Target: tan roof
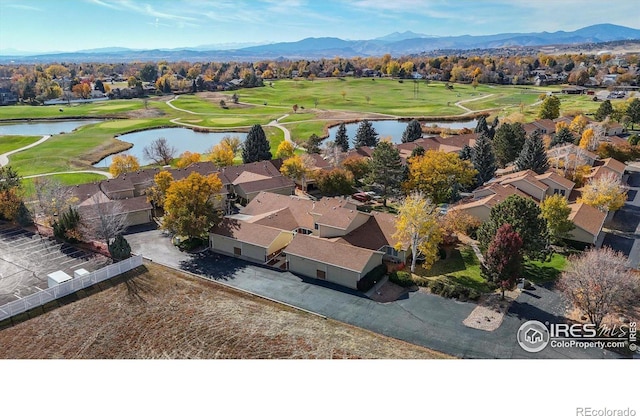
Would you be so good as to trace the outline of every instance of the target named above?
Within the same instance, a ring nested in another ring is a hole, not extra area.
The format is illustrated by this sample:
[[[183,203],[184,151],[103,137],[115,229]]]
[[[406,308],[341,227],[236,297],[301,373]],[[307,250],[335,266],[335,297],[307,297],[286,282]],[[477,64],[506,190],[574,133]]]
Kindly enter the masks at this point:
[[[598,235],[606,218],[606,213],[602,212],[595,208],[583,203],[570,204],[571,210],[569,218],[576,226],[588,232],[594,236]]]
[[[270,215],[288,208],[290,213],[285,215],[291,215],[295,220],[299,227],[314,230],[314,222],[338,228],[346,229],[351,222],[355,217],[356,211],[347,201],[341,198],[323,198],[318,201],[312,201],[291,196],[282,195],[266,192],[260,192],[248,205],[241,210],[241,214],[259,217],[260,223],[276,224],[275,218],[272,223],[263,217]],[[294,223],[289,219],[284,223],[288,226]]]
[[[254,221],[250,221],[252,222],[263,225],[283,230],[293,231],[297,229],[300,225],[293,214],[290,208],[289,207],[273,212],[260,216],[256,217]]]
[[[547,179],[552,181],[568,189],[572,189],[575,185],[575,183],[568,179],[567,179],[553,171],[549,171],[545,173],[535,177],[539,180]]]
[[[211,229],[211,233],[224,236],[261,247],[267,248],[283,231],[278,229],[258,224],[246,222],[228,218],[226,218],[219,224]]]
[[[289,245],[285,248],[284,253],[294,255],[338,267],[344,269],[361,273],[373,255],[377,253],[376,251],[361,248],[312,236],[297,234]]]
[[[395,246],[396,241],[393,237],[396,231],[396,223],[397,217],[391,214],[374,211],[369,219],[365,224],[346,235],[338,239],[338,241],[350,244],[359,247],[374,250],[378,250],[386,245],[391,246]],[[408,247],[408,243],[405,242],[404,247]]]
[[[602,159],[603,164],[602,165],[621,174],[623,174],[626,168],[625,164],[615,159],[611,158],[605,158],[607,159]]]
[[[484,189],[492,191],[492,195],[485,196],[481,198],[472,200],[463,200],[451,208],[461,210],[484,205],[490,208],[503,201],[511,195],[518,195],[527,198],[531,198],[531,197],[513,186],[509,184],[505,185],[494,183],[483,188]]]
[[[240,173],[232,182],[234,185],[243,184],[247,182],[265,180],[263,179],[268,179],[272,176],[267,176],[265,175],[247,171]]]
[[[504,175],[499,178],[499,183],[504,185],[505,184],[509,184],[517,181],[524,180],[536,187],[542,190],[548,189],[548,185],[545,184],[537,179],[537,175],[534,171],[530,170],[526,170]]]

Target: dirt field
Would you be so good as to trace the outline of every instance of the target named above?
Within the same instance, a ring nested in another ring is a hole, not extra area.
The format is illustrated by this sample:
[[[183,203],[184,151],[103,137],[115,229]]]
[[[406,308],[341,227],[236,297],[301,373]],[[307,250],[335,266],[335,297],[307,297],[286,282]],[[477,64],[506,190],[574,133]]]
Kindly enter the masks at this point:
[[[257,298],[156,265],[148,264],[140,270],[131,272],[106,287],[96,288],[91,296],[83,292],[77,293],[80,299],[0,330],[0,358],[36,359],[41,358],[98,359],[190,358],[211,359],[280,359],[285,358],[308,359],[357,358],[415,359],[448,358],[448,356],[413,345]],[[51,305],[44,305],[47,311]]]

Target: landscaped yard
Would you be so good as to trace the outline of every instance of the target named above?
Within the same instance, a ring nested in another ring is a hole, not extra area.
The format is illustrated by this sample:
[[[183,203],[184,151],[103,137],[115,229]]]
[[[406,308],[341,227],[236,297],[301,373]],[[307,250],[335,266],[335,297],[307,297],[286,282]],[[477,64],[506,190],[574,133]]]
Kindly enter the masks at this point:
[[[488,292],[493,291],[488,283],[481,275],[480,263],[475,254],[470,246],[463,245],[449,251],[447,258],[437,261],[430,269],[426,270],[421,266],[417,267],[415,274],[428,280],[434,280],[441,279],[447,282],[458,284],[482,292]],[[558,278],[566,265],[566,257],[558,253],[554,253],[549,262],[531,261],[526,261],[523,266],[523,270],[522,277],[535,283],[542,283],[552,281]]]

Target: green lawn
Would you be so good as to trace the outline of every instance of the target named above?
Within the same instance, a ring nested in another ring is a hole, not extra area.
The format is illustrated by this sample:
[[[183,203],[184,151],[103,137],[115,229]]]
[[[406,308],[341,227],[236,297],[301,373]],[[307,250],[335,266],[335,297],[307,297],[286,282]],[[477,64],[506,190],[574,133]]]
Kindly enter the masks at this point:
[[[447,258],[436,262],[431,268],[427,270],[422,267],[415,268],[418,276],[425,277],[429,279],[441,279],[462,285],[476,290],[480,292],[489,292],[490,288],[486,281],[480,276],[480,263],[471,247],[467,246],[463,246],[452,250]]]
[[[552,281],[557,279],[566,266],[566,257],[558,253],[554,253],[549,262],[531,261],[526,262],[523,267],[523,277],[535,283],[542,283]]]
[[[39,136],[20,136],[22,135],[15,136],[7,135],[5,136],[0,136],[0,154],[15,150],[31,144],[37,141],[43,137]]]
[[[470,246],[464,246],[459,248],[452,250],[447,258],[436,262],[430,269],[426,270],[420,266],[416,268],[416,275],[429,279],[442,279],[468,287],[483,292],[487,292],[491,291],[490,287],[481,275],[480,263]],[[522,277],[535,283],[541,283],[556,280],[560,275],[566,264],[566,258],[560,254],[554,253],[549,262],[531,261],[527,261],[523,266],[523,272]]]
[[[106,176],[90,173],[74,173],[72,174],[61,174],[48,176],[47,178],[57,181],[64,185],[75,185],[100,181],[106,179]],[[25,199],[28,200],[32,199],[35,195],[35,191],[34,182],[37,178],[28,178],[20,180],[25,194]]]
[[[129,111],[143,109],[142,99],[129,100],[105,101],[82,104],[43,106],[22,105],[4,106],[0,107],[0,119],[48,118],[75,117],[80,117],[103,116],[120,114]]]

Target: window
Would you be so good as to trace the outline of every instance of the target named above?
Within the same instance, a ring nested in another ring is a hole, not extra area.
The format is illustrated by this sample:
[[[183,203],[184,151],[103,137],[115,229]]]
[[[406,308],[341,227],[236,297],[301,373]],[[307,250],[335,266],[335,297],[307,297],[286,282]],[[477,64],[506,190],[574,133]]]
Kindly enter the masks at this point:
[[[319,228],[318,224],[314,222],[314,229],[316,230],[320,229]]]
[[[240,256],[242,255],[242,251],[240,247],[234,247],[234,255],[236,256]]]
[[[320,279],[326,279],[326,272],[322,270],[317,270],[317,278]]]
[[[553,193],[555,194],[559,194],[563,196],[565,196],[565,190],[563,189],[554,189]]]

